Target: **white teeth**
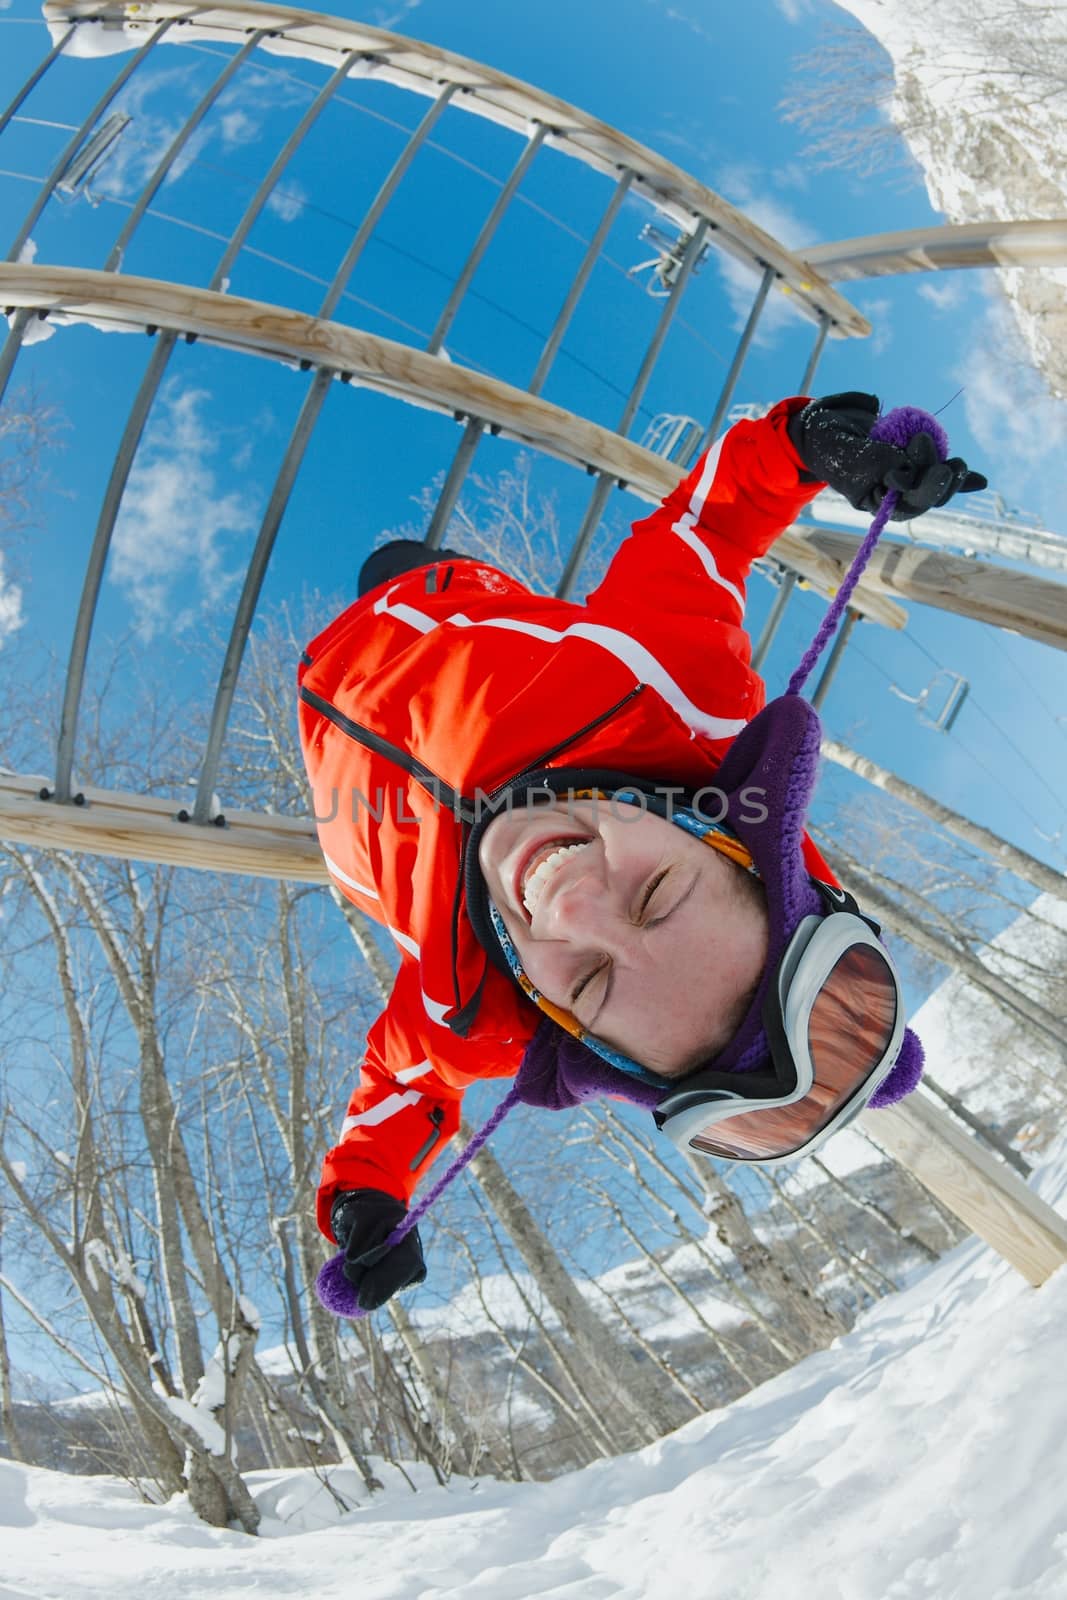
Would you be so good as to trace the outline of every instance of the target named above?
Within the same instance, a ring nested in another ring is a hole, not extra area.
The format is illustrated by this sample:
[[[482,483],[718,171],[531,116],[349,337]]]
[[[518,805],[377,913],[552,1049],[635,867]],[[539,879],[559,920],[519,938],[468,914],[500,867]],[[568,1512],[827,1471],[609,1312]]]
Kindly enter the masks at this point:
[[[522,892],[523,901],[528,913],[532,915],[550,877],[564,859],[586,848],[591,841],[586,840],[557,848],[539,862],[534,870],[526,875]]]

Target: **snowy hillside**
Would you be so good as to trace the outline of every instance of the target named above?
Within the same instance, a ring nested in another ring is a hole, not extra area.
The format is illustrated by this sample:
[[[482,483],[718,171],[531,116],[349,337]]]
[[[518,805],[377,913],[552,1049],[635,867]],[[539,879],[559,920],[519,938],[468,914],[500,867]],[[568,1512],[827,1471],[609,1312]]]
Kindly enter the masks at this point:
[[[1062,1330],[1067,1316],[1067,1272],[1035,1290],[973,1237],[861,1316],[851,1333],[743,1398],[690,1422],[651,1448],[542,1483],[507,1484],[454,1478],[441,1489],[426,1467],[378,1468],[387,1488],[371,1501],[356,1472],[331,1468],[332,1495],[310,1472],[251,1472],[246,1476],[264,1515],[259,1539],[208,1529],[180,1502],[150,1508],[118,1479],[68,1476],[0,1461],[0,1600],[205,1600],[253,1592],[262,1600],[315,1593],[317,1600],[530,1600],[676,1600],[679,1594],[733,1600],[1067,1600],[1067,1521],[1057,1463],[1067,1429]],[[957,978],[934,994],[916,1018],[940,1080],[991,1119],[1028,1107],[1022,1079],[1061,1067]],[[989,961],[1019,979],[1019,956],[1055,972],[1067,969],[1067,907],[1045,898],[1001,936]],[[1067,1215],[1067,1143],[1059,1140],[1032,1181],[1038,1192]],[[835,1165],[867,1158],[854,1134],[834,1142]],[[1051,1100],[1030,1155],[1052,1125]],[[1014,1102],[1004,1105],[1005,1063]]]
[[[385,1493],[367,1504],[350,1472],[332,1475],[353,1509],[343,1516],[312,1475],[293,1472],[249,1475],[265,1516],[260,1539],[207,1529],[179,1501],[162,1508],[145,1507],[117,1480],[74,1478],[0,1462],[1,1596],[42,1600],[219,1600],[253,1591],[260,1600],[315,1594],[318,1600],[550,1600],[674,1600],[682,1594],[719,1600],[965,1600],[1063,1600],[1067,1595],[1067,1529],[1058,1462],[1067,1428],[1062,1329],[1067,1318],[1067,1273],[1036,1291],[974,1239],[864,1316],[848,1336],[727,1408],[692,1422],[653,1447],[543,1484],[453,1481],[444,1489],[422,1482],[417,1495],[393,1472]],[[1067,1156],[1062,1151],[1037,1183],[1044,1197],[1067,1210]]]
[[[1064,217],[1067,211],[1067,13],[1063,6],[1034,0],[836,0],[876,37],[892,59],[896,84],[892,115],[924,173],[931,203],[954,223]],[[1067,397],[1067,267],[1006,270],[999,273],[1031,356],[1056,393]]]

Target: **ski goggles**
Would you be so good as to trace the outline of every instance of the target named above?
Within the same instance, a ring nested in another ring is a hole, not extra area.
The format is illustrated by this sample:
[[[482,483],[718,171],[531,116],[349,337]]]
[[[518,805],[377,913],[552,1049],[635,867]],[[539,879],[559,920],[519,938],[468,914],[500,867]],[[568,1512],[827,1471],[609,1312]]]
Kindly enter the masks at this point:
[[[653,1113],[656,1123],[679,1149],[727,1160],[776,1165],[812,1152],[859,1113],[891,1071],[903,1042],[905,1021],[900,980],[873,922],[863,916],[848,892],[815,882],[829,907],[829,915],[804,917],[790,941],[774,975],[762,1011],[772,1070],[747,1073],[698,1072],[660,1102]]]

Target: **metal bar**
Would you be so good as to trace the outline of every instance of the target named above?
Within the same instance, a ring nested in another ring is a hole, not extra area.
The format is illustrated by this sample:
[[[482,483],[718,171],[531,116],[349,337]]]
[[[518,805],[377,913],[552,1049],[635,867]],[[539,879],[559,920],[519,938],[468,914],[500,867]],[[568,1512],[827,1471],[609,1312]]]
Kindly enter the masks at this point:
[[[162,333],[144,375],[120,442],[97,524],[77,616],[67,676],[56,761],[55,800],[62,803],[71,799],[74,747],[88,648],[105,565],[127,480],[150,411],[178,337],[177,331]],[[214,289],[228,271],[266,199],[310,125],[345,77],[354,57],[354,51],[325,85],[279,155],[248,206],[211,281]],[[4,356],[0,356],[0,374],[2,378]],[[32,312],[18,313],[28,319]],[[238,58],[229,64],[235,68]]]
[[[626,437],[639,408],[656,362],[692,271],[699,257],[709,225],[703,218],[690,239],[683,256],[676,279],[665,302],[647,351],[616,430],[618,434]],[[558,598],[570,598],[580,566],[607,502],[613,482],[611,476],[601,473],[578,533],[573,543],[556,592]]]
[[[347,54],[341,64],[320,90],[311,105],[292,132],[257,189],[237,226],[208,286],[213,291],[217,291],[228,277],[247,236],[292,157],[327,104],[348,74],[360,52],[352,51]]]
[[[828,658],[811,697],[811,704],[816,711],[821,708],[837,670],[854,626],[859,619],[859,613],[850,606],[839,628]]]
[[[211,805],[223,744],[244,651],[272,550],[295,480],[334,375],[330,368],[322,367],[317,372],[306,395],[285,452],[255,544],[236,611],[217,687],[192,817],[194,823],[203,824],[211,820]],[[318,313],[319,319],[328,321],[341,298],[357,260],[392,195],[453,94],[456,85],[447,85],[414,131],[386,179],[339,266]]]
[[[591,242],[547,341],[529,386],[530,393],[539,395],[571,319],[618,212],[633,182],[634,174],[631,169],[624,169],[598,228]]]
[[[52,64],[63,51],[76,29],[78,23],[72,23],[63,36],[54,46],[16,95],[0,118],[0,136],[13,117]]]
[[[138,66],[173,23],[174,18],[167,18],[157,26],[147,41],[124,66],[66,146],[42,187],[7,257],[8,261],[17,261],[24,246],[67,166],[95,124],[114,99]]]
[[[576,307],[620,207],[633,181],[634,173],[626,168],[620,178],[599,226],[589,246],[550,334],[528,388],[529,393],[536,395],[540,392]],[[434,510],[425,538],[428,548],[438,548],[472,463],[487,423],[470,417]]]
[[[820,312],[818,334],[803,375],[798,392],[801,395],[810,395],[812,382],[823,350],[830,326],[830,320],[825,313]]]
[[[57,747],[54,798],[58,803],[66,803],[72,798],[72,773],[74,746],[89,643],[103,575],[113,530],[134,456],[142,435],[149,411],[177,337],[175,332],[167,332],[160,335],[133,404],[116,454],[89,555],[75,625],[67,671]]]
[[[178,157],[190,138],[247,57],[264,36],[265,30],[256,30],[247,40],[240,50],[235,54],[203,96],[160,160],[140,195],[105,262],[104,271],[117,271],[121,269],[124,254],[134,233],[145,213]]]
[[[778,591],[767,619],[751,658],[751,666],[754,671],[760,671],[780,626],[797,582],[797,573],[791,570],[783,570],[780,577]]]
[[[331,318],[361,253],[380,217],[410,165],[449,102],[457,86],[448,83],[410,137],[407,144],[388,175],[366,215],[343,260],[317,315],[324,320]]]
[[[529,141],[495,203],[477,238],[466,263],[455,284],[426,348],[429,354],[436,354],[440,349],[455,317],[462,299],[514,194],[541,146],[548,131],[547,124],[538,124],[536,131]]]
[[[212,798],[225,734],[244,651],[261,589],[278,530],[309,441],[333,378],[329,371],[318,370],[305,398],[274,485],[246,573],[218,683],[207,743],[192,814],[192,822],[203,824],[211,820]]]
[[[17,309],[11,318],[9,330],[0,353],[0,404],[2,404],[12,372],[23,342],[26,327],[35,315],[34,310],[23,307]]]
[[[468,421],[434,510],[425,538],[426,545],[433,550],[440,547],[444,534],[486,426],[483,420],[471,417]]]
[[[688,465],[694,458],[703,452],[718,434],[732,399],[735,387],[775,275],[774,268],[767,266],[765,270],[751,310],[718,399],[712,419],[703,437],[689,455],[683,465]]]

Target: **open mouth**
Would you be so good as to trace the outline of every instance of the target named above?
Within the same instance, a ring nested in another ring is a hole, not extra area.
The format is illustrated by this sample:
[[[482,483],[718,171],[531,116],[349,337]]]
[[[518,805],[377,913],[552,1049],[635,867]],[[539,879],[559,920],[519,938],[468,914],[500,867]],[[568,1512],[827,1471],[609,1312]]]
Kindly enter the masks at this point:
[[[586,848],[593,840],[576,838],[572,835],[545,840],[535,845],[519,864],[515,881],[515,896],[517,904],[525,911],[527,922],[531,921],[533,912],[550,879],[566,858]]]

